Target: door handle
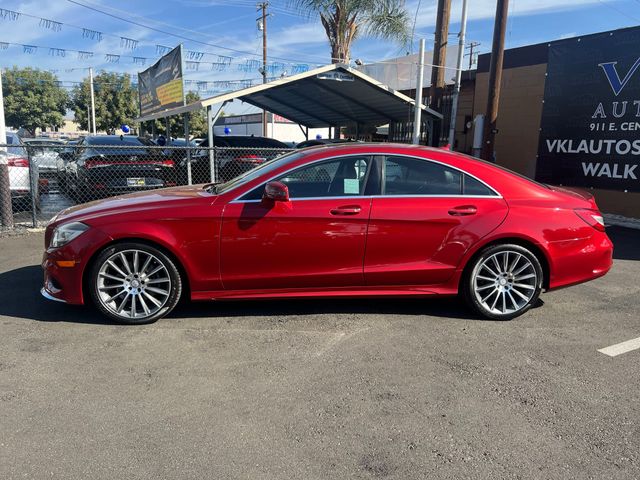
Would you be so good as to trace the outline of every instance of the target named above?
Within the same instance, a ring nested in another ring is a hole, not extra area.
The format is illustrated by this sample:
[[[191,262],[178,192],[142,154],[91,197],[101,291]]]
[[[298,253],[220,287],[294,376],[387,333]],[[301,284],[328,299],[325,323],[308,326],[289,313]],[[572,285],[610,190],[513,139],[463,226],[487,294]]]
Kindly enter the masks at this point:
[[[361,212],[361,207],[356,205],[351,205],[349,206],[342,206],[331,210],[330,213],[333,215],[355,215]]]
[[[477,209],[475,206],[471,205],[466,205],[462,206],[458,206],[453,208],[448,211],[449,215],[456,216],[465,216],[474,215],[477,213]]]

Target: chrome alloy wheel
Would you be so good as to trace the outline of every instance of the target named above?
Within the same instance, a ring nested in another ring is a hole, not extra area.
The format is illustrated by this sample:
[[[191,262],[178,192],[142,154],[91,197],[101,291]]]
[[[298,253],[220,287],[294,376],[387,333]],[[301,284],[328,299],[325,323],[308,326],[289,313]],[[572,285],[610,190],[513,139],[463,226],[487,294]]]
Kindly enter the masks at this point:
[[[516,251],[502,250],[486,258],[475,271],[473,278],[473,292],[479,304],[490,313],[497,315],[513,314],[526,307],[536,293],[538,281],[536,269],[530,259]]]
[[[171,290],[171,279],[167,267],[157,256],[142,250],[129,249],[117,252],[106,259],[100,267],[96,280],[96,287],[100,303],[114,315],[127,319],[138,319],[152,316],[165,306],[170,296]]]

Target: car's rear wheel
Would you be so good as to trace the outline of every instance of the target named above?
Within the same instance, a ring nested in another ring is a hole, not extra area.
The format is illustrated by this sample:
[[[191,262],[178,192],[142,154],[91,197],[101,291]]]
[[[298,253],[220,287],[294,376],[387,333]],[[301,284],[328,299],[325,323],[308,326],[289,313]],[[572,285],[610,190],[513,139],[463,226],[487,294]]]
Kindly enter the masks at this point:
[[[168,314],[178,303],[183,288],[179,271],[174,263],[168,256],[158,249],[148,245],[139,243],[122,243],[107,248],[99,254],[93,266],[90,278],[91,295],[94,303],[103,314],[120,323],[133,324],[150,323]]]
[[[498,320],[509,320],[523,314],[533,306],[541,293],[543,280],[543,270],[537,257],[528,249],[522,246],[513,244],[492,245],[484,250],[476,257],[467,274],[463,283],[463,293],[467,302],[473,310],[485,317]]]

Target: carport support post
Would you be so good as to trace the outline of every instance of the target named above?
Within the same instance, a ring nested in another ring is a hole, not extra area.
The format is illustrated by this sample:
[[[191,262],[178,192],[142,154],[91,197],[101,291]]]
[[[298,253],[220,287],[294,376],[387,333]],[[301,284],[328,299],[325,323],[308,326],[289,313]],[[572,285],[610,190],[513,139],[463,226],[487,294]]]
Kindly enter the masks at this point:
[[[217,174],[215,162],[214,133],[214,125],[217,120],[222,112],[226,102],[223,103],[215,114],[213,114],[212,105],[207,106],[207,123],[208,129],[207,133],[208,137],[209,152],[210,170],[210,181],[214,184],[217,180]]]
[[[214,127],[213,122],[212,107],[208,105],[207,110],[207,124],[208,132],[207,130],[208,139],[210,170],[210,181],[215,184],[217,175],[216,176],[215,159],[215,152],[213,146],[213,133]]]

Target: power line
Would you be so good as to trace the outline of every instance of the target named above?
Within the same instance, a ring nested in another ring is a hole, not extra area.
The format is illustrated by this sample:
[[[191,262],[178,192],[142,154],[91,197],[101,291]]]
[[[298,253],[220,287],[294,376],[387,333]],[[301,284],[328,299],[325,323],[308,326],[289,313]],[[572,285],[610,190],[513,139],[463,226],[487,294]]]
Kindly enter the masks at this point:
[[[628,18],[630,18],[636,21],[636,22],[640,22],[640,18],[636,17],[633,16],[610,4],[609,3],[602,0],[598,0],[601,4],[615,11]]]
[[[166,35],[195,43],[244,55],[259,56],[249,51],[231,48],[195,39],[179,34],[170,32],[147,25],[125,18],[119,16],[97,8],[89,5],[84,4],[76,0],[67,0],[68,2],[85,8],[90,10],[116,19],[122,21]],[[272,57],[280,60],[297,62],[299,60],[293,60],[288,58],[278,57]]]

